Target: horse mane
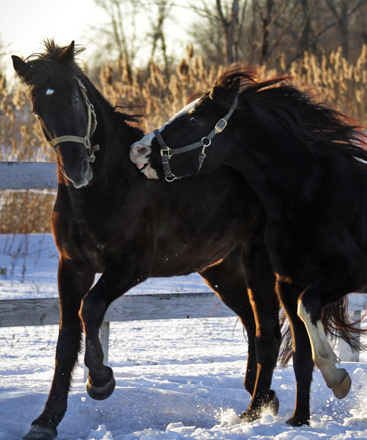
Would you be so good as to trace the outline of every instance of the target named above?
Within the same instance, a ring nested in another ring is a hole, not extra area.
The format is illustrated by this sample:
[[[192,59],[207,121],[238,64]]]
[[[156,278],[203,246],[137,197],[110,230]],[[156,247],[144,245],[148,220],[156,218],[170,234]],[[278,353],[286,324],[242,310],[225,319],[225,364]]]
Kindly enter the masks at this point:
[[[280,76],[260,81],[258,72],[252,68],[236,65],[229,68],[217,79],[208,95],[220,105],[229,107],[237,94],[239,98],[238,111],[248,112],[250,108],[258,108],[265,112],[301,141],[303,146],[308,149],[314,154],[337,153],[358,158],[367,161],[367,139],[364,129],[351,118],[328,105],[319,101],[310,91],[304,93],[290,83],[291,78],[287,76]]]
[[[60,75],[70,75],[79,76],[84,74],[76,62],[75,58],[66,63],[59,62],[62,55],[67,48],[67,46],[58,46],[53,39],[44,39],[45,53],[35,53],[27,57],[25,61],[30,68],[25,73],[21,80],[23,82],[30,87],[31,92],[37,92],[37,89],[47,81],[48,76],[52,73]],[[77,56],[85,50],[85,46],[74,46],[74,55]]]
[[[67,46],[61,46],[57,45],[53,39],[44,39],[45,53],[35,53],[26,58],[25,62],[40,60],[46,61],[51,60],[57,60],[60,56],[67,48]],[[80,45],[76,45],[74,49],[74,55],[78,55],[83,52],[86,48]]]

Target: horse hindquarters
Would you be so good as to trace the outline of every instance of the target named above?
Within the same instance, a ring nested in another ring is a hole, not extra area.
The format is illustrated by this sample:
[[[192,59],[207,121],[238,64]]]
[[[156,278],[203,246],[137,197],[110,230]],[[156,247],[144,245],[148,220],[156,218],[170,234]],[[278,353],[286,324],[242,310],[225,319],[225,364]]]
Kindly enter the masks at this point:
[[[270,389],[273,371],[276,364],[280,343],[280,334],[278,313],[279,307],[274,288],[275,279],[271,270],[266,264],[267,256],[261,262],[256,260],[256,251],[249,255],[257,269],[256,275],[251,265],[247,263],[246,274],[243,262],[243,247],[238,247],[230,255],[219,264],[204,270],[201,274],[208,284],[214,290],[227,306],[237,314],[246,330],[248,338],[248,354],[246,374],[244,382],[245,389],[251,394],[252,398],[249,408],[242,416],[243,421],[250,421],[260,418],[263,409],[270,407],[275,415],[278,410],[278,402],[275,392]],[[251,290],[251,301],[247,290],[246,277],[249,281],[249,286]],[[263,314],[267,315],[265,319],[259,319]],[[253,308],[257,315],[256,321],[254,315]],[[260,313],[260,301],[263,307]]]
[[[60,302],[60,325],[56,351],[55,367],[54,376],[50,392],[44,410],[40,416],[32,422],[32,426],[29,432],[23,438],[26,440],[50,440],[57,436],[57,427],[66,412],[68,394],[71,382],[71,374],[76,362],[80,346],[81,332],[82,328],[78,314],[82,298],[92,285],[94,278],[94,274],[88,271],[75,273],[71,268],[60,259],[58,275],[59,294]]]

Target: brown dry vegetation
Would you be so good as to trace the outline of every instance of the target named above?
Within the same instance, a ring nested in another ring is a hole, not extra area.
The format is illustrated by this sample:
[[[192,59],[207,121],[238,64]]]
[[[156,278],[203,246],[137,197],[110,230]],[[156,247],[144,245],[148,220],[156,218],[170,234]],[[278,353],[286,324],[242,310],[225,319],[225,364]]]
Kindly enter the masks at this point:
[[[122,106],[124,112],[145,115],[141,125],[143,129],[149,131],[160,125],[181,108],[191,94],[207,90],[222,71],[223,67],[206,66],[202,58],[194,55],[192,49],[188,48],[186,57],[178,65],[177,70],[166,77],[161,69],[153,61],[148,72],[134,70],[123,60],[118,60],[113,64],[104,65],[100,70],[99,78],[93,80],[107,99],[115,106]],[[260,66],[259,69],[263,77],[270,77],[280,73],[286,73],[292,76],[292,82],[303,90],[309,90],[321,100],[326,101],[358,121],[362,125],[367,125],[367,47],[363,46],[358,60],[353,65],[344,59],[340,50],[319,59],[307,53],[301,61],[293,63],[288,72],[276,72]],[[45,141],[36,118],[31,114],[29,101],[22,85],[13,92],[8,88],[5,77],[0,75],[0,140],[2,147],[0,154],[0,161],[55,161],[54,152]],[[0,233],[50,232],[50,216],[55,196],[55,192],[15,191],[1,191]]]

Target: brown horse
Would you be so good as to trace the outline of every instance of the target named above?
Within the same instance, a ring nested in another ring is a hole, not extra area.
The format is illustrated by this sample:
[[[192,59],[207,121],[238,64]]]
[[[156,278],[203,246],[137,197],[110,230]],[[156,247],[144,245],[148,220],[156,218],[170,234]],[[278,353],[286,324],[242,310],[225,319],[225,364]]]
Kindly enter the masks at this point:
[[[263,233],[266,216],[257,196],[240,174],[225,165],[214,172],[190,178],[172,185],[146,179],[129,160],[130,145],[142,137],[142,132],[128,124],[132,117],[118,112],[106,101],[76,64],[74,43],[62,49],[51,41],[46,43],[46,53],[25,60],[13,55],[13,65],[22,81],[28,88],[33,111],[39,120],[46,138],[56,151],[58,168],[58,193],[52,217],[53,232],[60,255],[58,282],[61,314],[54,377],[45,408],[24,438],[28,440],[50,440],[57,435],[57,427],[66,411],[72,372],[76,362],[83,329],[86,337],[85,363],[89,370],[87,391],[94,399],[105,399],[113,392],[115,384],[112,369],[104,365],[98,331],[108,306],[131,288],[149,277],[167,277],[199,272],[224,302],[240,317],[248,336],[248,357],[245,387],[253,397],[243,418],[247,420],[258,418],[263,408],[270,405],[277,413],[277,399],[270,387],[280,345],[279,304],[274,291],[275,278],[264,246]],[[93,287],[95,273],[103,274]]]

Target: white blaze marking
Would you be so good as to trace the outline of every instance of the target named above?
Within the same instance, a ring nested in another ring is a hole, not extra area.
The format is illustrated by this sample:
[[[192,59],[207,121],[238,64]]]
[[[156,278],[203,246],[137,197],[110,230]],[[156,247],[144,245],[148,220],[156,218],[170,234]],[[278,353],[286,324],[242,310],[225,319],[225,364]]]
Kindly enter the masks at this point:
[[[151,167],[147,158],[147,157],[151,152],[151,147],[152,141],[155,137],[154,132],[150,132],[138,141],[131,145],[130,152],[130,159],[148,179],[158,179],[157,171]],[[194,109],[200,98],[198,98],[186,106],[169,119],[164,125],[159,128],[159,131],[162,132],[165,128],[165,127],[171,123],[177,118],[185,114],[187,114],[193,109]],[[142,154],[138,152],[138,148],[134,148],[142,146],[146,147],[146,151]],[[149,164],[146,166],[144,165]]]
[[[175,119],[183,115],[188,113],[193,109],[194,109],[197,103],[201,98],[198,98],[183,108],[173,116],[163,125],[159,128],[159,131],[162,132],[168,124],[172,123]],[[146,134],[141,140],[140,140],[134,143],[131,147],[132,150],[135,145],[151,146],[152,141],[155,136],[153,132]]]
[[[162,131],[166,125],[170,124],[172,122],[177,118],[183,115],[188,113],[193,109],[194,109],[196,105],[201,98],[198,98],[187,105],[170,118],[167,122],[167,123],[162,126],[159,130],[160,131]]]
[[[55,91],[52,89],[47,89],[46,94],[47,95],[52,95]]]

